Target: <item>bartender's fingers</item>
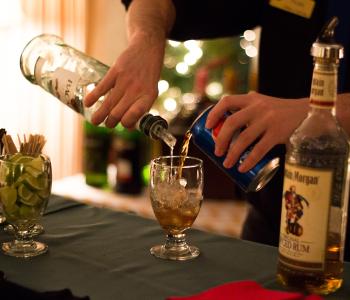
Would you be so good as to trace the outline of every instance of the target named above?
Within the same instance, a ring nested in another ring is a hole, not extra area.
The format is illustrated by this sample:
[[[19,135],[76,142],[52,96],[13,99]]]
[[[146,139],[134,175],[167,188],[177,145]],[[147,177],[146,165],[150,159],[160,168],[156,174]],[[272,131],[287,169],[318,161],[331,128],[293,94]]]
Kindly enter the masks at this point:
[[[263,135],[264,131],[264,127],[260,122],[256,122],[242,131],[236,140],[232,142],[232,143],[227,154],[223,165],[227,168],[231,168],[239,159],[244,151],[259,137]],[[253,154],[259,156],[260,152],[256,153]],[[255,162],[254,158],[252,162]],[[255,158],[257,157],[252,157]]]
[[[147,95],[143,95],[145,96],[140,97],[136,102],[132,104],[123,116],[121,120],[122,125],[126,128],[134,128],[137,122],[151,107],[152,106],[154,97]]]
[[[273,142],[273,137],[267,134],[265,134],[253,148],[249,155],[244,159],[243,163],[239,166],[238,170],[243,173],[244,173],[248,171],[256,165],[265,155],[272,147],[276,145],[277,144]]]
[[[248,101],[247,97],[250,97],[247,95],[231,95],[229,96],[225,96],[222,98],[220,100],[211,110],[208,115],[206,123],[206,128],[210,129],[214,127],[219,121],[226,112],[240,109],[241,108],[247,106]]]
[[[87,108],[88,107],[92,106],[99,98],[106,94],[109,90],[113,88],[116,82],[117,75],[116,75],[114,70],[111,68],[106,74],[105,76],[90,93],[85,96],[84,100],[84,104]]]
[[[134,98],[133,94],[127,93],[118,102],[110,111],[105,122],[106,127],[111,128],[115,127],[120,121],[121,120],[123,116],[132,104],[134,100]]]
[[[92,124],[97,125],[104,121],[108,115],[109,115],[112,110],[120,100],[124,93],[123,89],[117,88],[113,88],[110,92],[106,97],[101,106],[92,116],[91,120]]]
[[[232,141],[232,139],[240,130],[242,128],[248,123],[251,118],[251,108],[246,109],[238,111],[226,118],[215,141],[215,155],[220,156],[225,154]]]
[[[129,88],[127,93],[123,95],[123,96],[109,113],[107,119],[105,123],[107,127],[113,127],[122,120],[122,125],[127,128],[131,128],[134,127],[138,120],[142,115],[148,111],[157,97],[158,93],[157,87],[151,88],[144,88],[140,85],[134,82]],[[148,91],[148,93],[145,92]]]

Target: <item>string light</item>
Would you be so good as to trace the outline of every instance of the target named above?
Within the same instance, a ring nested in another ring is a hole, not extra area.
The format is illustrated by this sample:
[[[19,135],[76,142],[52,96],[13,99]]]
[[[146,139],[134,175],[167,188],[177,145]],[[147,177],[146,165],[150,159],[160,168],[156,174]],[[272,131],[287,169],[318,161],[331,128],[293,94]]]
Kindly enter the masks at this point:
[[[191,55],[195,57],[198,61],[203,55],[203,52],[201,48],[197,47],[195,48],[191,48],[190,51]]]
[[[191,66],[196,64],[198,60],[196,55],[192,52],[188,52],[184,57],[184,61],[186,64]]]
[[[175,68],[176,68],[176,70],[179,74],[183,74],[183,75],[188,73],[189,69],[188,65],[184,62],[181,62],[177,64]]]
[[[176,60],[175,58],[168,55],[166,55],[164,59],[164,66],[170,69],[174,68],[176,65]]]
[[[189,104],[196,103],[197,101],[197,100],[194,94],[192,93],[186,93],[182,96],[182,100],[184,104]]]
[[[243,34],[243,36],[248,42],[252,42],[256,39],[256,35],[254,31],[250,30],[246,30]]]
[[[181,89],[180,88],[175,86],[176,87],[172,87],[168,89],[167,94],[168,96],[176,99],[180,97],[181,97],[182,93]]]
[[[256,47],[252,45],[250,45],[246,47],[245,52],[247,56],[252,58],[256,56],[257,56],[257,54],[258,52]]]
[[[164,80],[160,80],[158,83],[158,94],[160,95],[162,94],[169,89],[169,85],[168,81]]]
[[[245,39],[243,38],[239,40],[241,41],[239,42],[240,46],[242,49],[247,49],[245,48],[251,44]]]
[[[181,44],[181,42],[170,40],[168,40],[169,45],[172,47],[176,48],[180,46]]]
[[[201,41],[193,40],[188,40],[183,43],[185,47],[186,48],[191,51],[192,50],[198,48],[200,48],[202,44],[202,42]]]
[[[221,83],[219,82],[211,82],[206,88],[206,93],[208,96],[215,97],[221,95],[223,91],[223,87]]]
[[[175,111],[177,108],[177,101],[173,98],[169,98],[171,97],[167,98],[166,98],[163,103],[164,108],[168,111],[171,112]]]

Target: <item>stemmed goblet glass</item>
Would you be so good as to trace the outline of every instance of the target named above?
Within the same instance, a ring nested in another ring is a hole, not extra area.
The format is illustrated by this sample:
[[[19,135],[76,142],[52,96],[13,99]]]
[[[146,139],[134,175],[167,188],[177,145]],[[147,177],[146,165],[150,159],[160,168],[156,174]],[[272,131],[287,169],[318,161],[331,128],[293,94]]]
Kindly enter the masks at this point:
[[[13,226],[15,239],[12,241],[3,243],[2,249],[5,254],[12,256],[25,258],[39,255],[46,252],[48,248],[46,244],[39,242],[33,240],[33,228],[40,220],[47,205],[51,191],[52,175],[51,163],[49,157],[42,154],[35,156],[22,155],[20,152],[13,155],[5,155],[0,157],[0,200],[7,222]]]
[[[166,236],[165,244],[153,246],[150,250],[151,254],[159,258],[174,260],[185,260],[192,259],[198,256],[200,252],[198,248],[187,244],[185,237],[185,231],[191,227],[199,213],[203,197],[202,193],[203,189],[203,161],[195,157],[173,156],[163,156],[152,160],[151,165],[150,196],[154,213],[159,223],[165,232]]]

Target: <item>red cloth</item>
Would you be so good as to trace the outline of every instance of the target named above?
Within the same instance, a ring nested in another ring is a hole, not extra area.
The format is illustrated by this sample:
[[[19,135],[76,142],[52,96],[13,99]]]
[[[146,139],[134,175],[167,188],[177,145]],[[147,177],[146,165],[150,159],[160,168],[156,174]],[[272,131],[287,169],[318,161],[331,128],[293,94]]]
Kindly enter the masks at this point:
[[[217,286],[213,288],[207,290],[198,294],[182,297],[169,297],[165,300],[249,300],[316,300],[320,300],[324,298],[316,295],[312,295],[306,296],[300,293],[295,292],[291,292],[271,290],[266,289],[257,283],[253,281],[242,281],[238,282],[233,282]]]

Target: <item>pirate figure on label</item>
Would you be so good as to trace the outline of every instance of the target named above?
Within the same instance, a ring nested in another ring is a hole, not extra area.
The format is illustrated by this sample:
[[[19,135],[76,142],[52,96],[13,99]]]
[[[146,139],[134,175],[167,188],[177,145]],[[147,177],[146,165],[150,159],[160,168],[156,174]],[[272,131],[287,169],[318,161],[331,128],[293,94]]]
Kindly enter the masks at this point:
[[[303,232],[303,228],[298,222],[303,215],[303,211],[304,207],[302,203],[304,201],[309,208],[309,202],[301,195],[296,193],[296,188],[293,184],[289,189],[289,190],[285,192],[284,196],[285,200],[286,216],[286,224],[287,222],[286,232],[293,234],[297,236],[301,236]]]

